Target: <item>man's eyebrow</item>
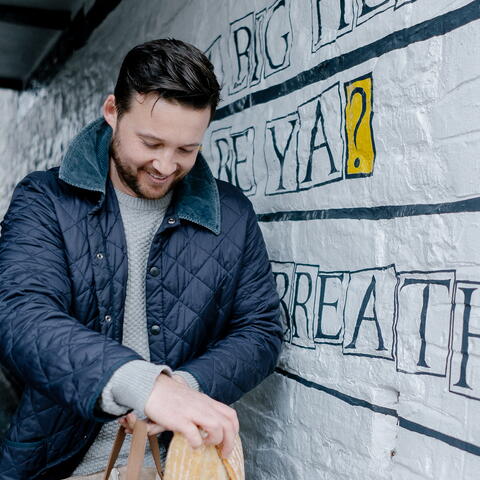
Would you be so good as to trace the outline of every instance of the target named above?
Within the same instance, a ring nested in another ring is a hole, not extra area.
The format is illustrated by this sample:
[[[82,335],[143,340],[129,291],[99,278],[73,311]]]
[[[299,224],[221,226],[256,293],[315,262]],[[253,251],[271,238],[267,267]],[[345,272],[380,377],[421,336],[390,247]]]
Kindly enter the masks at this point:
[[[154,135],[148,133],[140,132],[136,132],[139,137],[140,135],[140,137],[152,140],[159,142],[163,142],[164,140]],[[190,144],[182,145],[185,147],[197,147],[201,145],[200,143],[194,143]]]

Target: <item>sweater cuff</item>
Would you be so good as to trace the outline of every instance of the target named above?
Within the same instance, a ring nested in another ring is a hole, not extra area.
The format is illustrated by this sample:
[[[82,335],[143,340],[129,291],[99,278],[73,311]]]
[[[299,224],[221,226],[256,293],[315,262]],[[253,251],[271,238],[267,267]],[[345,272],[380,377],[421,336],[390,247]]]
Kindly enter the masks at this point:
[[[173,376],[174,375],[181,377],[186,382],[189,387],[197,391],[200,391],[199,383],[193,375],[185,371],[179,370],[173,372]]]
[[[156,378],[162,373],[172,376],[172,371],[167,365],[158,365],[142,360],[134,360],[125,364],[117,370],[115,372],[102,391],[100,406],[104,411],[113,415],[124,415],[129,410],[133,409],[138,413],[144,416],[144,407],[152,391]]]

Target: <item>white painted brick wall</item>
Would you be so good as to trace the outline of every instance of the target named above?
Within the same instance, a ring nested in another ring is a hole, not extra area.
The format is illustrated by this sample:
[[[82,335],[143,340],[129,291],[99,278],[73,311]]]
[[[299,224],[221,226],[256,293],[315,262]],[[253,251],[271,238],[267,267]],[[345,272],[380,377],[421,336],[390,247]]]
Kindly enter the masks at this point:
[[[259,213],[287,212],[283,217],[259,217],[276,274],[281,296],[286,278],[291,286],[283,298],[291,317],[279,370],[237,404],[245,445],[249,480],[285,479],[358,480],[477,479],[480,466],[480,345],[474,336],[467,337],[469,353],[466,380],[470,388],[459,386],[465,307],[464,288],[477,288],[480,281],[479,202],[457,203],[479,197],[480,52],[479,1],[464,0],[345,0],[168,1],[124,0],[47,87],[19,94],[0,91],[0,219],[7,209],[13,186],[28,172],[57,165],[71,137],[99,114],[103,99],[111,91],[122,58],[131,46],[156,37],[175,36],[209,50],[225,85],[220,118],[213,122],[205,140],[205,152],[216,175],[238,184],[247,192]],[[448,288],[431,286],[424,334],[425,366],[419,365],[422,345],[420,320],[426,283],[403,286],[406,278],[449,281]],[[343,274],[342,281],[328,280],[321,328],[333,338],[325,340],[319,336],[321,277]],[[378,332],[372,319],[361,321],[355,347],[350,349],[362,301],[366,301],[364,317],[376,317],[386,348],[378,351]],[[478,292],[474,290],[470,315],[470,334],[479,333]],[[359,164],[366,176],[355,176],[351,140],[357,123]],[[366,95],[367,114],[359,122],[360,91],[347,90],[351,81]],[[312,140],[316,104],[320,106],[323,122]],[[370,142],[373,136],[375,148],[374,167],[368,169]],[[312,182],[307,181],[307,161],[313,152]],[[365,295],[373,275],[376,295]],[[236,102],[246,101],[247,108],[228,109]],[[282,171],[285,190],[278,189]],[[340,4],[345,4],[345,18],[341,18]],[[273,144],[284,158],[282,164]],[[241,82],[245,74],[251,85]],[[368,104],[373,114],[370,126]]]

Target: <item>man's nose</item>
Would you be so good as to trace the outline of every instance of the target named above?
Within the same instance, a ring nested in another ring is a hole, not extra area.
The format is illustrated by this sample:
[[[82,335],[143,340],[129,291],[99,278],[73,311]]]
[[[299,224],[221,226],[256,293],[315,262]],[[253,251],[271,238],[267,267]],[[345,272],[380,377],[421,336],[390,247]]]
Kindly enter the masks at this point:
[[[164,151],[158,153],[153,161],[152,165],[159,175],[164,176],[168,176],[172,174],[176,171],[177,167],[174,156],[174,152],[169,152],[166,150],[162,150]]]

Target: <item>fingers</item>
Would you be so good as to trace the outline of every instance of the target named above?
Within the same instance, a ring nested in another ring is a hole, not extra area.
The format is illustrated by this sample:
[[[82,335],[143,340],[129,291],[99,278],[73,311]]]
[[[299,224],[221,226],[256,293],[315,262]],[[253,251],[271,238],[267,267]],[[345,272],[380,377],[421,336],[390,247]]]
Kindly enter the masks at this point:
[[[225,416],[228,421],[229,421],[232,428],[236,435],[239,431],[239,423],[236,411],[230,407],[226,405],[219,402],[216,402],[216,407],[223,416]]]
[[[203,443],[213,445],[222,445],[222,453],[227,457],[233,449],[236,436],[239,430],[238,419],[234,410],[202,393],[186,387],[168,376],[161,374],[157,378],[151,394],[146,403],[144,411],[148,418],[164,429],[182,433],[193,448],[198,448]],[[208,435],[203,441],[199,432],[199,428],[204,430]]]
[[[201,435],[203,430],[207,434],[204,439],[204,443],[208,445],[222,445],[222,452],[223,456],[228,457],[234,448],[235,440],[239,430],[239,425],[236,412],[231,408],[218,402],[215,402],[214,406],[216,415],[204,415],[200,422]]]
[[[224,429],[224,436],[222,444],[222,455],[227,458],[231,453],[233,450],[235,441],[236,433],[235,431],[230,429],[226,429],[225,431]]]
[[[132,434],[135,423],[137,419],[136,415],[134,413],[130,413],[118,419],[118,423],[123,426],[125,430],[127,433]]]
[[[159,425],[155,423],[150,420],[148,420],[147,423],[147,434],[150,436],[156,435],[165,431],[165,429]]]
[[[195,449],[200,447],[203,443],[203,439],[197,426],[192,423],[185,423],[179,427],[178,431],[184,435],[191,447]]]
[[[125,417],[122,417],[118,419],[117,421],[127,432],[128,426],[127,422],[125,418]]]
[[[225,424],[221,432],[222,436],[221,441],[212,441],[211,444],[221,446],[222,455],[227,458],[233,450],[234,446],[235,439],[236,433],[234,429],[232,429],[230,425]]]
[[[216,423],[209,423],[208,419],[204,419],[200,428],[200,435],[204,444],[209,445],[218,445],[225,441],[226,432],[223,423],[214,421]]]
[[[194,422],[193,420],[178,426],[177,431],[183,434],[192,448],[199,448],[202,444],[211,445],[222,445],[221,452],[224,457],[228,457],[234,448],[236,436],[239,428],[238,419],[235,410],[225,405],[210,399],[211,405],[211,411],[205,411],[200,421]],[[118,419],[118,423],[124,427],[126,433],[132,434],[137,418],[134,413],[130,413]],[[156,435],[164,431],[165,428],[148,419],[147,424],[147,433],[149,436]]]
[[[119,424],[123,426],[126,432],[126,433],[133,434],[133,430],[137,419],[136,415],[134,413],[130,413],[117,420]],[[147,424],[147,433],[149,436],[158,434],[166,430],[159,425],[155,423],[148,419]]]
[[[237,435],[239,431],[239,423],[237,415],[235,410],[223,404],[217,402],[216,408],[220,411],[224,418],[223,430],[222,451],[222,455],[227,458],[233,450],[235,444],[235,440]],[[219,445],[216,442],[215,445]]]

